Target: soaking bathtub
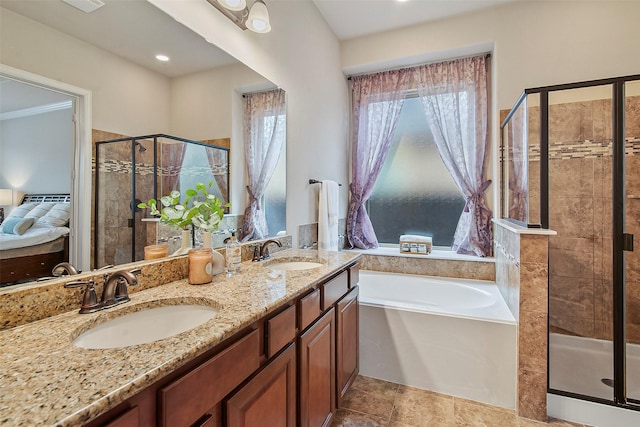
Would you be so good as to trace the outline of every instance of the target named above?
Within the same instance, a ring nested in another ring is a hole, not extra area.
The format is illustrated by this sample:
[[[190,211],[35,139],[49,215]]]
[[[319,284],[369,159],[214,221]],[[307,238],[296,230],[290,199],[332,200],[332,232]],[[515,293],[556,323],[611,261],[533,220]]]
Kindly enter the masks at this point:
[[[360,374],[372,377],[512,409],[515,408],[516,388],[517,332],[515,320],[494,283],[488,281],[448,278],[368,271],[360,271]]]

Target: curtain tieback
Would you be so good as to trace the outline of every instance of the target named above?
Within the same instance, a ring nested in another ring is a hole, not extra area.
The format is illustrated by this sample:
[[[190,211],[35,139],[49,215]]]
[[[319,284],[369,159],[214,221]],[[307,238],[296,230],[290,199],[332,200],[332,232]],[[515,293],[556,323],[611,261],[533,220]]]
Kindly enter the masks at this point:
[[[349,183],[349,187],[351,198],[350,202],[359,207],[363,204],[361,195],[357,194],[353,183]]]
[[[250,199],[250,203],[255,203],[257,207],[258,210],[261,210],[261,205],[260,201],[254,194],[250,187],[251,186],[246,186]]]
[[[492,181],[490,180],[485,180],[480,186],[477,192],[474,193],[466,199],[465,207],[464,208],[464,212],[469,212],[469,206],[472,201],[476,205],[477,201],[483,197],[483,194],[490,185],[491,185]]]

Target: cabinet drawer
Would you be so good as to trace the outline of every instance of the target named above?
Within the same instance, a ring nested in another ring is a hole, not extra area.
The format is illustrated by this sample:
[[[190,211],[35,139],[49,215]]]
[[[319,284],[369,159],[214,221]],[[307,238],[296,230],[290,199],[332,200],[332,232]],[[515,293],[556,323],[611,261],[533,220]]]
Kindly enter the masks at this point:
[[[341,274],[321,286],[321,292],[322,310],[326,310],[342,297],[348,290],[348,275],[347,271],[343,271]]]
[[[215,406],[226,395],[260,367],[260,335],[257,329],[210,359],[175,381],[159,390],[160,418],[160,426],[172,427],[190,426],[204,415],[206,411]]]
[[[358,285],[359,281],[359,267],[360,266],[356,265],[352,267],[351,267],[349,271],[349,288],[352,288]]]
[[[299,310],[300,314],[299,319],[299,330],[301,331],[308,327],[312,323],[319,317],[320,313],[320,289],[315,289],[315,290],[299,300]]]
[[[137,406],[127,410],[127,411],[116,418],[105,424],[104,423],[104,427],[139,427],[139,410]]]
[[[296,334],[296,309],[294,305],[292,305],[270,319],[266,323],[267,340],[266,338],[267,357],[270,358],[286,345],[288,343],[294,341]]]

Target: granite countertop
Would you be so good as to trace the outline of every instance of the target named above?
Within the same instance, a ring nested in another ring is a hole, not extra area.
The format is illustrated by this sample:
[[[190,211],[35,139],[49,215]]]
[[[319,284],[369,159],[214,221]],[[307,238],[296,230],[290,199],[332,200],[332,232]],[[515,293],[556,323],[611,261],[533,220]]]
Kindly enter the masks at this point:
[[[76,310],[0,332],[0,426],[42,425],[77,426],[95,418],[178,368],[323,280],[339,269],[351,264],[359,258],[360,254],[343,252],[320,252],[312,250],[288,250],[275,254],[272,259],[320,260],[324,266],[309,270],[295,271],[278,271],[267,268],[269,261],[258,263],[244,262],[240,273],[227,278],[224,274],[216,275],[212,283],[198,286],[188,284],[187,279],[177,281],[132,294],[129,303],[91,314],[78,314]],[[184,303],[209,305],[218,309],[216,316],[211,320],[189,331],[151,343],[116,349],[92,350],[75,347],[72,342],[78,335],[95,324],[144,307]]]

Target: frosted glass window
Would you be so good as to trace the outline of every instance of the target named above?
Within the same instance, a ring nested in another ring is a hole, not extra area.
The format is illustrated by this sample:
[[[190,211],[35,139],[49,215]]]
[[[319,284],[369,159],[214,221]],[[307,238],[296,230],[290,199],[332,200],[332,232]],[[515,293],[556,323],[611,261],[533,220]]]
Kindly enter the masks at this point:
[[[262,203],[270,236],[274,236],[281,231],[286,231],[286,139],[283,143],[276,167],[270,181],[264,194]],[[285,129],[286,131],[286,115],[283,114],[278,116],[276,134],[276,138],[286,138]],[[267,135],[271,134],[275,121],[275,115],[264,117],[264,134]]]
[[[398,244],[399,236],[403,234],[416,234],[432,236],[434,246],[451,246],[455,230],[461,213],[464,208],[465,201],[443,163],[438,152],[432,135],[427,123],[422,105],[418,97],[410,97],[405,100],[399,119],[394,140],[387,159],[374,188],[373,193],[367,204],[367,209],[377,236],[379,243]]]
[[[195,188],[197,183],[204,183],[206,187],[211,181],[214,184],[208,190],[209,194],[214,194],[217,198],[222,198],[222,192],[215,180],[207,156],[206,147],[194,144],[187,144],[180,174],[180,186],[181,198],[186,197],[186,190]]]

